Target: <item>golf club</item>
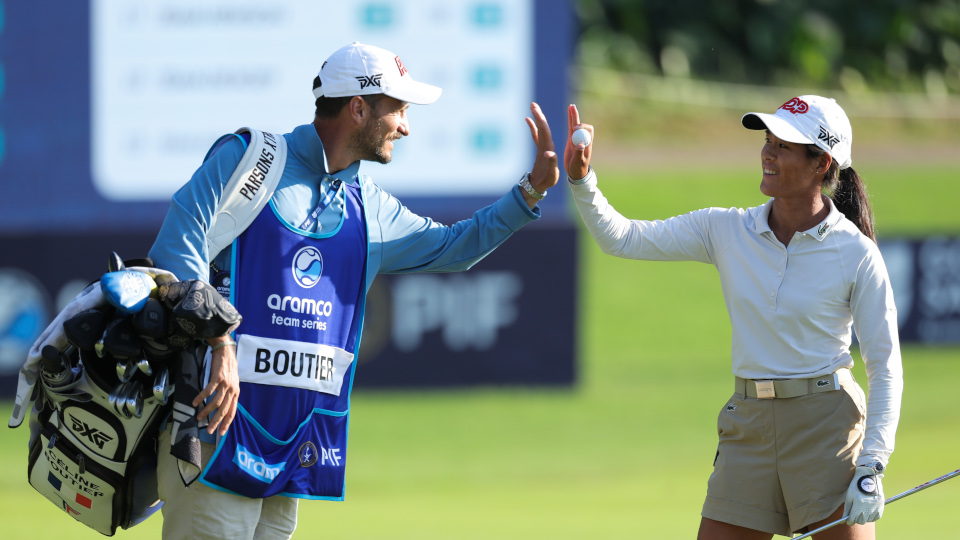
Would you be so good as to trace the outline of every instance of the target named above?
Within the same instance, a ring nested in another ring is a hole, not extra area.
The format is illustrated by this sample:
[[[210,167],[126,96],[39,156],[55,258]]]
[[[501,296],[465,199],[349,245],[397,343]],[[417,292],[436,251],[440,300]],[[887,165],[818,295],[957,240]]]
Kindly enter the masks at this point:
[[[133,417],[136,405],[135,401],[131,403],[132,394],[139,391],[139,384],[134,381],[129,381],[118,386],[115,390],[108,398],[113,405],[115,410],[121,418],[129,419]]]
[[[128,383],[128,388],[124,397],[123,410],[128,419],[132,417],[141,418],[143,410],[144,402],[141,395],[142,385],[137,381],[132,381]]]
[[[161,404],[166,404],[169,398],[171,388],[170,385],[169,371],[166,366],[162,366],[157,369],[152,390],[154,398],[161,402]]]
[[[960,469],[952,472],[922,484],[885,500],[884,504],[888,505],[896,501],[952,478],[960,475]],[[801,540],[845,522],[849,516],[845,516],[841,518],[817,529],[806,533],[801,536],[796,537],[792,540]]]
[[[136,367],[147,376],[153,376],[153,370],[148,359],[144,357],[140,357],[135,363]]]
[[[123,415],[122,414],[118,405],[119,396],[122,394],[124,387],[124,383],[120,383],[114,387],[112,391],[108,395],[108,402],[119,415]]]
[[[111,252],[108,258],[108,271],[113,272],[125,270],[125,265],[121,257],[115,252]]]
[[[117,366],[117,375],[121,383],[126,383],[130,381],[137,370],[136,364],[131,361],[118,361]]]
[[[121,361],[136,358],[141,352],[140,340],[136,335],[131,321],[129,317],[121,317],[108,323],[98,344],[101,352],[101,356],[107,355],[116,360]]]

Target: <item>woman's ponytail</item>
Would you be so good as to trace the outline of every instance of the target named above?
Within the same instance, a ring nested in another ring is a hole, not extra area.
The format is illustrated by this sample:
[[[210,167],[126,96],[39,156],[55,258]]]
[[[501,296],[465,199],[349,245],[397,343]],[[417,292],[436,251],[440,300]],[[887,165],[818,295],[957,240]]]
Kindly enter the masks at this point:
[[[875,229],[873,212],[870,205],[865,184],[854,168],[850,167],[839,171],[837,185],[831,197],[837,209],[856,225],[861,232],[876,243]]]
[[[824,176],[822,187],[824,192],[829,195],[837,209],[849,220],[855,224],[862,233],[876,243],[876,238],[873,212],[869,202],[866,186],[859,174],[851,167],[840,170],[836,160],[832,160],[830,167]],[[817,158],[825,152],[816,145],[807,145],[808,155],[812,158]]]

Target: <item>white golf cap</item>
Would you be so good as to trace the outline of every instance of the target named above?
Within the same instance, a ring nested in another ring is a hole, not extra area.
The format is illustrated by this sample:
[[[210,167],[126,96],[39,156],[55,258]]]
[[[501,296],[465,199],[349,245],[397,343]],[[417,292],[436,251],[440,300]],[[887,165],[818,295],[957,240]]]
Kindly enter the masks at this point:
[[[438,99],[442,91],[439,87],[415,81],[408,72],[398,56],[382,48],[354,42],[333,53],[323,64],[318,75],[321,85],[313,89],[314,97],[340,97],[360,95],[383,94],[405,102],[424,105],[432,103]]]
[[[852,165],[852,129],[848,118],[843,110],[834,99],[813,95],[805,95],[793,98],[785,103],[773,114],[751,112],[744,115],[741,120],[743,127],[755,130],[768,130],[780,139],[790,142],[806,144],[814,144],[829,153],[838,164],[840,169],[846,169]]]

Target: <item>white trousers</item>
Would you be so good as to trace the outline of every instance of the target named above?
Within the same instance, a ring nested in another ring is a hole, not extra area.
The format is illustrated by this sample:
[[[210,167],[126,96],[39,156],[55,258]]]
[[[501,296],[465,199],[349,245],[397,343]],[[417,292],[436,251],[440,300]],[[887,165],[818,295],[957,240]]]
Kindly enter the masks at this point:
[[[282,496],[275,496],[264,499],[253,499],[239,496],[213,489],[196,480],[190,487],[184,486],[179,473],[176,458],[169,453],[172,423],[159,437],[158,480],[159,495],[164,504],[162,508],[163,521],[162,540],[275,540],[291,538],[296,528],[299,499]],[[215,445],[201,442],[202,466],[206,465],[215,450]]]

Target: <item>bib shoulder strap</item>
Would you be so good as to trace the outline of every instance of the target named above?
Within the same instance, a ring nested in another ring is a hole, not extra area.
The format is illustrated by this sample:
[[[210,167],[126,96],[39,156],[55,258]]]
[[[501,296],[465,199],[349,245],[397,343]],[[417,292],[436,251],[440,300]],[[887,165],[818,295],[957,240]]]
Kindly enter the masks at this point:
[[[251,137],[250,143],[231,177],[224,188],[216,211],[206,236],[208,255],[208,260],[212,260],[248,227],[269,201],[278,184],[284,168],[287,155],[287,145],[283,136],[248,128],[240,128],[236,133],[248,132]]]

